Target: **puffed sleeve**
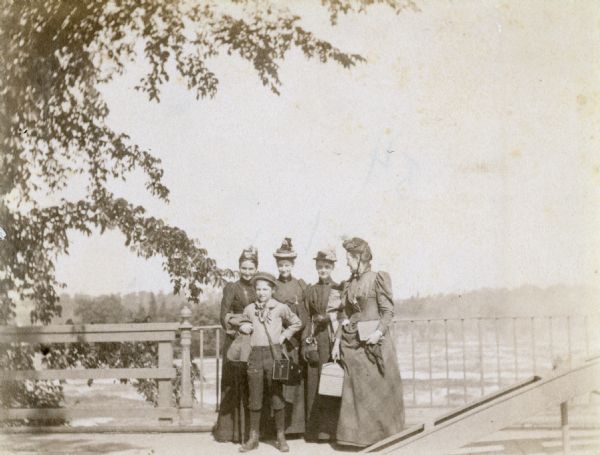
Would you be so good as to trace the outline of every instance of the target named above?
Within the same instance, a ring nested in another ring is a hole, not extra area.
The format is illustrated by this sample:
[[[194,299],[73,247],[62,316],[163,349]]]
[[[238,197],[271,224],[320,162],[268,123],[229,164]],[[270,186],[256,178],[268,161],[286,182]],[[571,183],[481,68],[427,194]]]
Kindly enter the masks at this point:
[[[335,291],[339,293],[339,297],[338,316],[337,316],[339,323],[335,332],[335,339],[339,341],[342,337],[342,331],[343,325],[347,322],[349,317],[347,309],[345,304],[347,296],[348,281],[343,280],[337,285],[332,287],[332,292]],[[330,299],[332,296],[330,293]],[[337,299],[337,296],[333,297]]]
[[[306,283],[303,279],[299,279],[298,281],[301,291],[301,297],[302,303],[305,308],[307,315],[309,311],[307,298],[309,290],[312,287]]]
[[[307,312],[306,316],[308,317],[308,322],[307,320],[304,326],[301,338],[303,340],[310,336],[311,332],[311,327],[310,320],[312,311],[312,307],[310,303],[311,301],[313,290],[312,285],[309,285],[304,291],[304,298],[305,308]]]
[[[313,314],[314,310],[311,305],[314,301],[314,294],[315,294],[314,290],[313,285],[309,285],[304,289],[303,298],[303,302],[309,316]]]
[[[300,289],[299,298],[297,305],[297,312],[300,319],[304,327],[308,324],[310,319],[307,298],[306,294],[308,290],[305,282],[301,279],[298,280]]]
[[[387,272],[378,272],[375,281],[375,289],[380,318],[378,329],[383,333],[385,333],[394,316],[394,306],[392,289],[391,278]]]
[[[227,283],[224,288],[222,297],[220,313],[220,322],[225,331],[230,330],[227,323],[228,315],[231,311],[231,307],[234,299],[235,292],[234,283]]]
[[[252,323],[252,317],[254,309],[254,304],[250,304],[245,307],[242,313],[243,317],[250,323]]]
[[[299,279],[298,280],[299,284],[303,292],[305,292],[308,287],[309,287],[305,281],[301,278]]]

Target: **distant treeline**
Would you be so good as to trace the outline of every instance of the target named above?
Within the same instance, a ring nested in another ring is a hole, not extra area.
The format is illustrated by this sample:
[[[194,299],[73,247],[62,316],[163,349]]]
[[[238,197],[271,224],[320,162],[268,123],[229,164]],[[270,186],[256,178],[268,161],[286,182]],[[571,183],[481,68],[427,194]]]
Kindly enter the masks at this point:
[[[395,309],[396,315],[401,317],[436,318],[444,317],[451,318],[524,316],[552,316],[600,313],[600,288],[588,286],[576,286],[558,285],[544,288],[528,285],[513,289],[484,289],[454,294],[440,294],[423,297],[414,297],[396,302]]]
[[[433,318],[489,317],[545,315],[588,314],[600,311],[600,289],[592,287],[559,285],[546,288],[541,288],[534,286],[524,286],[514,289],[482,289],[458,294],[439,294],[422,297],[417,296],[395,302],[395,312],[398,317]],[[186,302],[183,297],[171,294],[144,292],[93,296],[79,294],[72,295],[65,294],[61,295],[62,316],[52,322],[64,323],[174,322],[179,321],[181,309]],[[218,324],[221,293],[220,289],[211,289],[204,294],[202,303],[188,305],[192,311],[192,324],[197,325],[207,325]]]
[[[56,318],[52,323],[59,324],[82,323],[91,324],[112,323],[179,322],[181,309],[186,303],[185,298],[171,294],[143,292],[121,295],[117,294],[94,296],[78,294],[71,296],[67,294],[61,295],[62,314],[60,318]],[[211,325],[219,324],[219,318],[221,294],[220,290],[206,292],[201,303],[188,305],[192,312],[191,322],[194,326]],[[215,330],[210,330],[205,333],[204,342],[204,355],[214,355],[216,345]],[[194,358],[200,356],[199,335],[195,332],[191,349],[191,353]]]
[[[52,323],[116,323],[139,322],[179,322],[181,309],[186,303],[185,298],[172,294],[145,292],[139,292],[121,295],[117,294],[94,296],[79,294],[72,295],[66,294],[61,295],[60,303],[62,307],[62,313],[60,318],[56,318]],[[188,305],[192,311],[192,324],[197,325],[209,325],[218,324],[221,293],[218,289],[205,294],[202,303]]]

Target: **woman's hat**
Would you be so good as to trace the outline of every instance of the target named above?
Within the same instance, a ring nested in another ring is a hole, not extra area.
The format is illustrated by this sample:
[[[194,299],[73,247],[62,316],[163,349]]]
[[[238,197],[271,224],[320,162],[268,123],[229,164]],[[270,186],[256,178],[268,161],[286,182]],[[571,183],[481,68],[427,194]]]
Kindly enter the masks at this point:
[[[372,256],[371,250],[369,245],[366,241],[362,239],[357,237],[353,237],[353,238],[345,240],[343,243],[343,248],[347,251],[354,254],[364,254],[367,256],[373,257]]]
[[[276,251],[273,255],[276,259],[294,259],[297,257],[297,253],[293,250],[291,238],[285,237],[280,247]]]
[[[334,249],[332,248],[326,248],[328,249],[323,249],[318,251],[316,257],[314,257],[314,260],[319,261],[319,260],[332,262],[336,262],[337,260],[336,253]]]
[[[251,260],[254,264],[258,265],[258,253],[257,248],[251,245],[243,250],[239,258],[240,263],[246,260]]]
[[[272,274],[265,272],[257,272],[259,273],[255,274],[251,280],[251,282],[253,285],[259,280],[266,281],[270,283],[274,286],[277,286],[277,280]]]

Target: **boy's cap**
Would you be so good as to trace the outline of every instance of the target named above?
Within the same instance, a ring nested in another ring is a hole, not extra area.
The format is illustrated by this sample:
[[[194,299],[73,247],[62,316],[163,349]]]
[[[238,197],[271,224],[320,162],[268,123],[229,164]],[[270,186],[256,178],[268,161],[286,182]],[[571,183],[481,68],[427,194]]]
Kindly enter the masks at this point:
[[[251,282],[254,286],[256,283],[256,281],[260,280],[269,282],[273,284],[273,286],[277,286],[277,280],[272,274],[265,272],[257,272],[259,273],[255,274],[251,280]]]
[[[334,249],[332,248],[326,248],[328,249],[323,249],[318,251],[316,257],[314,257],[314,260],[318,261],[320,260],[332,262],[336,262],[337,260],[336,253]]]
[[[292,242],[291,238],[285,237],[281,245],[276,251],[273,255],[276,259],[294,259],[297,257],[297,253],[293,249]]]

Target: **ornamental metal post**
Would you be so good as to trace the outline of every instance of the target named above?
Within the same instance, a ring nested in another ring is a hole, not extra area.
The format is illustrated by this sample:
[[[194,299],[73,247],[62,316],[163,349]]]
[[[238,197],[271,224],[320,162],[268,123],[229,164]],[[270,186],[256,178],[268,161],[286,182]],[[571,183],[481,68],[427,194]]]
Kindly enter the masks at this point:
[[[571,453],[570,440],[570,432],[568,414],[568,402],[564,402],[560,404],[561,418],[561,423],[562,441],[563,451],[564,455],[568,455]]]
[[[181,311],[180,337],[181,347],[181,392],[179,404],[179,413],[180,423],[184,425],[188,425],[192,423],[192,395],[191,364],[190,353],[192,333],[192,324],[190,323],[191,311],[187,306],[184,306]]]

